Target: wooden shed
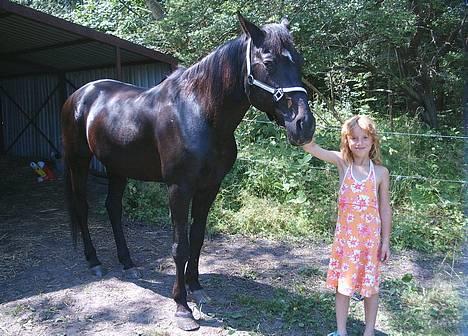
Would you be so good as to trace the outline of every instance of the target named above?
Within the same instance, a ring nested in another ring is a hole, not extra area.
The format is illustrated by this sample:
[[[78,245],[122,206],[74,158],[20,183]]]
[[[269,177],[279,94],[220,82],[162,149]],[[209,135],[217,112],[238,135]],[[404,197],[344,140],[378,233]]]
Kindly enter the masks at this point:
[[[87,82],[103,78],[112,78],[144,87],[150,87],[156,85],[176,67],[178,61],[174,57],[155,51],[111,35],[99,32],[6,0],[0,0],[0,154],[34,157],[49,159],[52,152],[60,152],[60,109],[68,95]],[[103,170],[95,160],[92,164],[94,169]]]

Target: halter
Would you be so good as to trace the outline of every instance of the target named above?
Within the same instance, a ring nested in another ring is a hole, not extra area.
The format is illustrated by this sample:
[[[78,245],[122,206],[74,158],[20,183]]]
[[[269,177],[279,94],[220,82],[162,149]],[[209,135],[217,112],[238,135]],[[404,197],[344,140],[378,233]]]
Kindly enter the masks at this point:
[[[284,93],[298,91],[303,92],[307,94],[307,91],[302,87],[274,88],[260,81],[256,80],[253,76],[251,72],[250,58],[251,50],[250,52],[251,46],[251,40],[249,37],[247,44],[246,58],[247,70],[247,83],[250,85],[254,85],[272,94],[275,102],[279,101],[284,97]]]

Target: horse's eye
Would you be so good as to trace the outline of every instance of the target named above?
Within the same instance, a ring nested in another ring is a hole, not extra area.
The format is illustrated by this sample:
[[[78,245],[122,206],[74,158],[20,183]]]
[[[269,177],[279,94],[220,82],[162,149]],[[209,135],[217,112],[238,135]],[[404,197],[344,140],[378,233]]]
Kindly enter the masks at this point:
[[[266,61],[265,59],[263,63],[267,69],[270,70],[273,68],[273,63],[274,65],[273,59],[267,59]]]
[[[271,54],[269,55],[264,55],[263,59],[263,63],[268,70],[271,70],[273,68],[274,62],[274,58]]]

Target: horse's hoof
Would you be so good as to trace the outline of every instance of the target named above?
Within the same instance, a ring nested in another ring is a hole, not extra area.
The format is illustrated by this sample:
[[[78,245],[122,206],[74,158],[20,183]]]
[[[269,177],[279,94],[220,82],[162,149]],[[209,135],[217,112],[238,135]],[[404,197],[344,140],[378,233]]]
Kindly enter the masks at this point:
[[[102,265],[97,265],[95,266],[90,268],[91,273],[95,276],[99,278],[102,278],[104,273]]]
[[[175,317],[176,324],[178,328],[183,330],[186,331],[191,331],[199,329],[200,326],[194,318],[192,314],[193,313],[185,312],[176,312]]]
[[[128,279],[132,279],[133,280],[142,278],[141,277],[141,272],[135,267],[131,267],[133,268],[125,269],[123,271],[124,277]]]
[[[203,289],[199,289],[201,290],[195,290],[190,292],[191,295],[193,299],[197,305],[206,304],[210,302],[211,300],[211,299],[206,293]]]

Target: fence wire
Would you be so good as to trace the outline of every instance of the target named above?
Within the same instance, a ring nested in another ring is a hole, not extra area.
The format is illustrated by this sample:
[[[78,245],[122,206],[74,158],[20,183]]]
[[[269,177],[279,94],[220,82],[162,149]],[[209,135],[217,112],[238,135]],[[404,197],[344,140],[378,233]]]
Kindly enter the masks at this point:
[[[408,140],[411,147],[411,137],[421,137],[443,139],[463,140],[466,141],[468,140],[468,136],[455,136],[443,135],[431,134],[413,133],[395,132],[383,131],[378,134],[386,135],[405,136],[409,136]],[[444,179],[440,179],[418,175],[409,175],[409,167],[408,165],[408,175],[394,174],[389,175],[394,178],[398,181],[404,179],[410,179],[439,182],[462,184],[464,188],[468,183],[468,181],[464,180]],[[271,165],[273,161],[265,160],[253,159],[249,157],[243,156],[239,156],[238,160],[258,163],[262,163],[267,165]],[[243,119],[243,121],[255,123],[270,124],[275,124],[270,121],[266,121],[250,119]],[[331,126],[317,125],[317,128],[326,129],[339,131],[342,129],[337,126]],[[336,170],[336,168],[310,166],[310,169],[321,170]]]

